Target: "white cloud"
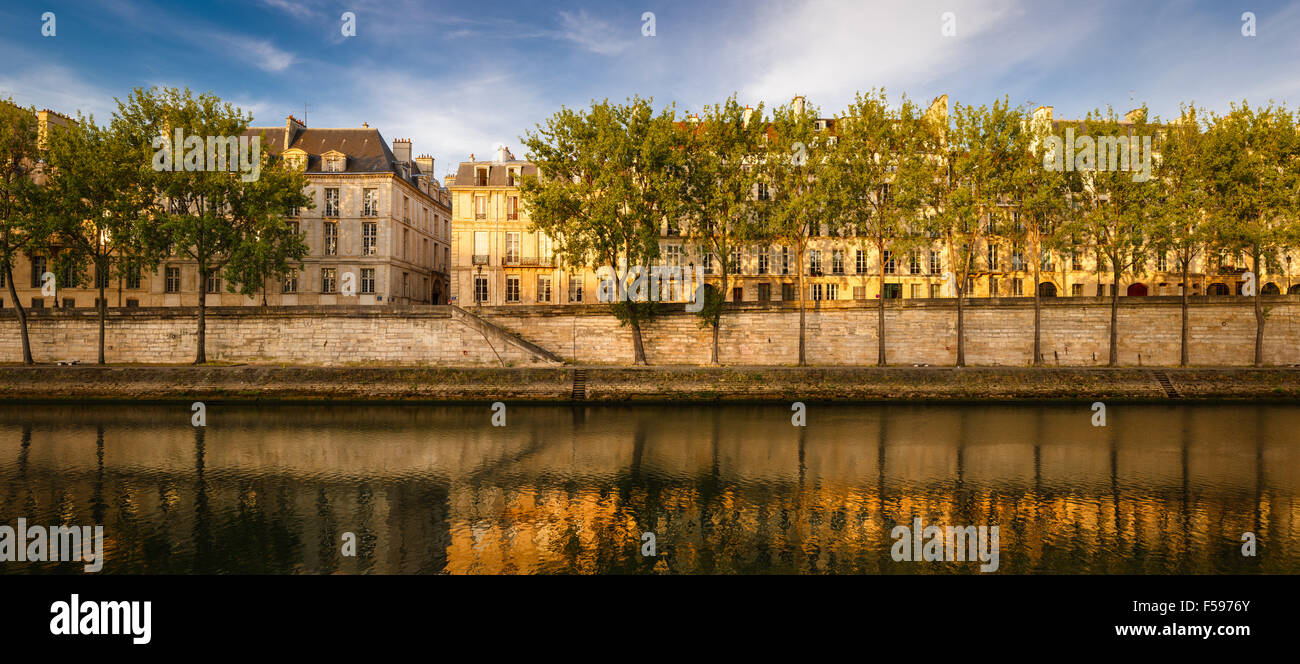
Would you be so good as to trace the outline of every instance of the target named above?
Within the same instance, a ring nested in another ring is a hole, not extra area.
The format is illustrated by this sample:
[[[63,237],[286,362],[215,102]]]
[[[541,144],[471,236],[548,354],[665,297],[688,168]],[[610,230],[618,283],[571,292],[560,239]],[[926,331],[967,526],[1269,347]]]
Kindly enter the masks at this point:
[[[583,9],[575,13],[564,11],[559,12],[561,23],[560,38],[574,43],[589,51],[603,55],[616,55],[629,48],[634,34],[640,36],[632,27],[621,30],[610,23],[592,16]]]
[[[280,72],[292,65],[296,61],[296,57],[291,53],[281,50],[268,41],[237,35],[225,35],[218,38],[232,49],[235,57],[250,63],[265,71]]]

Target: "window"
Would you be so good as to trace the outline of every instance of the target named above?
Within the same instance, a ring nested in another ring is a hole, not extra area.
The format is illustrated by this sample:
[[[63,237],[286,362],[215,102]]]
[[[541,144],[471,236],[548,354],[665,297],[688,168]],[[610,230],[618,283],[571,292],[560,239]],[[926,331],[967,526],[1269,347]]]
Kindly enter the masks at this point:
[[[363,189],[363,205],[362,216],[378,216],[378,193],[377,189],[371,188]]]
[[[764,282],[757,284],[757,299],[761,302],[767,302],[771,300],[771,287],[769,283]]]
[[[667,266],[680,266],[682,261],[683,251],[681,245],[672,245],[664,248],[665,261]]]
[[[930,284],[930,298],[940,298],[942,295],[942,284]]]
[[[581,303],[583,300],[583,283],[581,275],[571,275],[569,280],[568,289],[568,301],[572,303]]]
[[[139,308],[139,299],[129,298],[125,302],[125,308]]]
[[[1083,296],[1083,284],[1076,283],[1071,285],[1071,296]]]
[[[1046,271],[1054,271],[1054,265],[1051,253],[1044,249],[1040,258],[1040,269]]]
[[[402,260],[408,260],[409,254],[409,228],[403,228],[402,237]]]
[[[377,250],[377,223],[373,222],[362,222],[362,256],[368,256],[375,255]]]
[[[213,273],[207,277],[205,292],[211,294],[221,293],[221,282],[219,274]]]
[[[333,221],[325,221],[323,224],[323,255],[330,256],[338,255],[338,223]]]
[[[320,269],[320,292],[325,293],[333,293],[335,288],[338,284],[336,278],[338,274],[338,268],[324,267]]]
[[[32,298],[29,309],[44,309],[44,298]]]
[[[46,257],[37,255],[30,258],[31,264],[31,288],[41,288],[44,273],[47,272],[47,261]]]
[[[884,274],[889,274],[891,275],[896,273],[895,264],[895,260],[891,251],[883,251],[883,268]]]
[[[520,300],[520,278],[516,275],[508,275],[506,279],[506,303],[518,303]]]
[[[743,262],[743,250],[737,247],[731,250],[728,268],[729,273],[734,274],[741,274]]]
[[[913,251],[909,256],[909,273],[915,275],[921,273],[920,256],[918,252]]]
[[[1012,279],[1012,295],[1018,297],[1023,295],[1023,279],[1019,278]]]
[[[781,249],[782,258],[781,263],[781,274],[790,274],[790,261],[789,248],[783,246]]]
[[[488,169],[484,167],[476,169],[476,186],[486,186],[488,178]]]
[[[998,277],[994,276],[989,276],[989,297],[997,297],[999,294],[999,282]]]
[[[922,297],[922,284],[911,284],[909,288],[910,288],[909,297],[915,299]]]
[[[165,269],[165,293],[179,293],[180,289],[180,268],[177,266],[167,266]]]
[[[518,263],[521,259],[520,252],[521,234],[518,232],[506,232],[506,255],[505,259],[507,263]]]
[[[770,200],[770,192],[767,184],[762,182],[757,183],[756,196],[758,200]]]
[[[831,283],[826,285],[826,299],[831,300],[838,299],[838,284]]]
[[[814,301],[819,301],[823,299],[823,284],[815,283],[810,285],[810,299]]]
[[[989,243],[987,249],[987,260],[989,269],[994,271],[999,270],[998,251],[997,245],[993,243]]]
[[[518,220],[518,196],[508,196],[506,200],[507,206],[507,219],[512,220]]]
[[[6,282],[6,273],[2,270],[0,270],[0,288],[6,287],[7,283]]]
[[[932,250],[929,255],[929,273],[933,275],[938,275],[942,271],[940,252]]]
[[[1157,254],[1157,263],[1156,270],[1162,272],[1167,271],[1168,268],[1167,263],[1167,252],[1163,251],[1159,251]]]
[[[713,274],[713,256],[710,252],[703,255],[703,274]]]
[[[475,196],[474,201],[475,219],[486,219],[487,213],[486,215],[487,197],[485,196]]]
[[[100,266],[96,266],[94,271],[95,275],[95,287],[96,289],[109,287],[109,272],[106,267],[102,268]]]
[[[797,299],[795,289],[797,284],[789,283],[782,283],[782,301],[792,301]]]
[[[126,284],[126,289],[141,289],[141,270],[139,266],[135,265],[131,265],[126,268],[126,274],[125,278]]]
[[[548,275],[538,275],[537,280],[536,298],[537,302],[550,302],[552,295],[552,278]]]
[[[327,188],[324,190],[325,196],[324,216],[329,217],[335,217],[339,216],[339,188]]]
[[[285,276],[282,283],[282,293],[287,294],[294,294],[298,292],[298,270],[290,270]]]
[[[739,302],[743,301],[743,287],[738,286],[733,288],[732,293],[732,302]]]
[[[868,270],[867,261],[867,252],[861,249],[856,250],[855,271],[858,274],[866,274]]]
[[[409,277],[409,273],[403,271],[402,276],[402,297],[408,299],[410,298]]]
[[[763,275],[768,274],[770,253],[768,247],[760,247],[757,251],[757,274]],[[762,292],[760,288],[760,293]]]
[[[832,249],[832,273],[838,275],[844,275],[844,254],[843,249]]]
[[[361,268],[360,272],[361,276],[360,292],[366,294],[371,294],[375,293],[375,268]]]
[[[813,249],[809,251],[809,276],[821,276],[821,250]]]
[[[410,201],[409,196],[403,196],[403,221],[409,224],[410,220],[410,216],[409,212],[410,208]]]
[[[902,285],[895,283],[886,283],[883,288],[883,297],[886,299],[901,299],[902,295]]]
[[[866,300],[866,288],[863,286],[854,286],[852,291],[854,300]]]
[[[474,299],[476,303],[482,303],[487,302],[489,293],[488,286],[488,278],[483,276],[476,276],[474,284]]]
[[[1011,254],[1012,271],[1019,271],[1024,269],[1023,252],[1018,246],[1013,246]]]

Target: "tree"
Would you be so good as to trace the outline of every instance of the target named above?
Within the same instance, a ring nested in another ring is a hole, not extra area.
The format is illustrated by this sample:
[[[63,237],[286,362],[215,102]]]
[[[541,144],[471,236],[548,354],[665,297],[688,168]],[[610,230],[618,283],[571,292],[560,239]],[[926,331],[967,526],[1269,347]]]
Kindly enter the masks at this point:
[[[762,104],[756,109],[742,108],[733,96],[719,104],[705,107],[703,117],[697,122],[685,122],[679,134],[681,155],[685,162],[680,174],[683,179],[682,210],[687,238],[697,247],[702,255],[712,255],[721,258],[720,288],[716,292],[710,289],[700,315],[704,325],[710,326],[712,331],[711,363],[719,364],[719,329],[732,269],[731,252],[760,238],[756,208],[757,186],[756,159],[762,149],[764,130]]]
[[[245,182],[237,171],[204,168],[204,147],[209,141],[241,136],[247,128],[252,117],[208,92],[195,97],[189,90],[151,88],[148,92],[137,87],[125,102],[119,101],[114,127],[123,133],[134,151],[153,153],[155,168],[151,180],[155,195],[164,202],[156,217],[160,230],[170,243],[171,251],[196,261],[199,279],[197,338],[195,364],[206,363],[206,303],[209,278],[220,274],[244,243],[256,241],[256,223],[262,216],[241,202],[257,197],[246,191],[258,187],[256,180]],[[171,170],[164,167],[183,159],[187,170]],[[172,145],[174,134],[179,131],[184,137],[183,145]],[[253,155],[252,160],[260,167],[260,155]]]
[[[1155,186],[1137,177],[1133,171],[1091,162],[1093,155],[1099,163],[1102,159],[1101,144],[1116,145],[1133,138],[1130,156],[1143,145],[1142,140],[1151,135],[1152,128],[1146,121],[1146,107],[1141,107],[1130,121],[1121,121],[1111,109],[1104,115],[1097,111],[1091,112],[1083,122],[1083,134],[1076,140],[1085,141],[1080,148],[1076,170],[1084,171],[1084,184],[1081,200],[1083,210],[1071,222],[1069,233],[1087,239],[1097,256],[1098,284],[1102,270],[1110,270],[1112,280],[1108,366],[1118,366],[1118,309],[1119,287],[1122,277],[1142,269],[1149,249],[1149,236],[1147,229],[1155,196]],[[1108,147],[1105,152],[1107,161],[1114,152]],[[1098,146],[1094,155],[1088,148],[1094,145]]]
[[[1182,107],[1178,120],[1169,123],[1161,144],[1161,159],[1157,166],[1157,197],[1149,227],[1151,245],[1158,254],[1173,256],[1181,276],[1181,302],[1180,367],[1189,364],[1189,300],[1191,288],[1190,277],[1191,265],[1196,258],[1205,254],[1211,235],[1207,219],[1213,212],[1215,198],[1209,195],[1209,177],[1208,166],[1212,163],[1198,110],[1194,105]]]
[[[831,216],[837,218],[845,234],[857,238],[859,245],[871,246],[877,257],[877,282],[879,286],[877,333],[879,367],[887,364],[885,328],[885,293],[886,255],[902,256],[930,242],[919,240],[912,227],[916,214],[916,197],[898,194],[895,190],[899,185],[894,179],[900,162],[915,158],[919,116],[916,106],[904,96],[900,109],[889,108],[885,92],[881,89],[858,94],[836,123],[836,143],[827,151],[826,176],[832,208]]]
[[[924,149],[933,156],[908,179],[926,190],[927,208],[933,211],[925,217],[924,224],[932,237],[942,238],[948,247],[950,276],[957,300],[957,366],[965,366],[964,303],[968,283],[976,266],[974,257],[980,245],[987,245],[997,220],[1011,201],[1016,170],[1028,156],[1025,134],[1028,130],[1021,111],[1010,107],[1007,99],[993,103],[992,107],[955,104],[950,128],[946,119],[931,121]]]
[[[1044,167],[1042,161],[1046,139],[1053,133],[1049,122],[1032,120],[1030,114],[1024,114],[1029,130],[1021,135],[1021,140],[1027,140],[1031,158],[1023,160],[1012,176],[1012,195],[1018,214],[1015,222],[1008,227],[1008,234],[1017,244],[1028,248],[1028,260],[1032,278],[1034,312],[1032,366],[1041,366],[1043,360],[1041,346],[1041,271],[1050,261],[1050,256],[1062,248],[1060,230],[1068,210],[1068,203],[1074,174]],[[1023,265],[1012,265],[1015,270],[1025,269]]]
[[[149,164],[138,151],[133,151],[120,134],[95,124],[93,117],[79,116],[76,124],[68,127],[51,127],[48,137],[47,178],[42,193],[44,214],[54,222],[54,231],[59,242],[65,249],[61,258],[78,274],[83,264],[91,264],[98,293],[97,307],[99,317],[98,364],[105,364],[105,325],[107,302],[105,290],[112,273],[122,274],[123,258],[144,258],[134,249],[143,245],[156,246],[144,238],[151,230],[150,215],[154,202],[149,182]]]
[[[1300,177],[1300,147],[1294,115],[1284,107],[1271,105],[1253,109],[1244,101],[1225,115],[1212,117],[1207,134],[1211,189],[1218,202],[1219,213],[1213,216],[1213,244],[1219,251],[1232,253],[1245,252],[1251,256],[1255,286],[1253,301],[1256,324],[1254,366],[1263,366],[1263,344],[1266,316],[1259,294],[1264,267],[1278,271],[1277,252],[1296,243],[1297,182]]]
[[[672,106],[656,114],[647,98],[633,97],[626,104],[594,103],[588,111],[559,110],[521,140],[528,150],[528,159],[538,167],[539,175],[523,177],[520,188],[531,217],[531,230],[541,230],[554,239],[567,264],[609,269],[614,285],[611,312],[632,330],[635,364],[647,364],[641,327],[654,315],[656,304],[628,279],[638,274],[643,280],[648,266],[659,256],[660,226],[665,219],[678,218],[682,160]]]
[[[239,188],[230,201],[231,217],[242,220],[241,226],[247,228],[247,234],[233,249],[225,271],[228,291],[240,293],[251,298],[261,292],[262,306],[266,306],[266,283],[280,281],[293,270],[300,269],[301,260],[309,251],[296,225],[286,219],[296,208],[314,208],[313,200],[304,193],[308,183],[303,171],[293,167],[282,158],[264,155],[260,178]]]
[[[792,103],[775,108],[759,163],[760,193],[757,205],[760,233],[765,242],[779,242],[792,248],[796,255],[798,300],[799,304],[799,343],[798,366],[806,366],[806,300],[804,259],[812,236],[823,236],[836,230],[834,218],[825,216],[830,197],[826,174],[827,156],[817,151],[821,146],[816,139],[816,111],[797,97]]]
[[[39,215],[33,215],[31,203],[36,195],[34,177],[39,177],[38,164],[38,123],[35,109],[20,108],[10,100],[0,100],[0,264],[19,323],[24,365],[33,365],[26,313],[18,297],[13,278],[13,262],[20,253],[29,252],[33,242],[43,239],[44,233],[37,228]]]

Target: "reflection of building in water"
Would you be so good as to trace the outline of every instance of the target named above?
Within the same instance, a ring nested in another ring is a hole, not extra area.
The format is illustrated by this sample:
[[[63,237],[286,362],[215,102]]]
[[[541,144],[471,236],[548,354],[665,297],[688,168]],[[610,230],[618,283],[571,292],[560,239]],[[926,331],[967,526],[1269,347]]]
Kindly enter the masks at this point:
[[[513,407],[508,428],[487,427],[484,408],[307,408],[229,409],[196,433],[184,408],[140,408],[129,414],[92,409],[0,410],[0,519],[11,522],[18,516],[75,523],[104,520],[110,571],[380,572],[384,573],[649,572],[656,562],[674,572],[972,572],[974,565],[898,565],[889,559],[890,529],[919,515],[930,525],[1001,525],[1001,572],[1300,572],[1295,496],[1300,480],[1300,447],[1293,438],[1300,410],[1277,406],[1115,408],[1107,428],[1090,427],[1088,410],[1077,407],[825,406],[810,414],[808,428],[790,427],[787,413],[772,407],[589,409],[579,419],[567,408]],[[1239,556],[1240,534],[1249,531],[1260,536],[1261,557],[1250,561]],[[640,534],[656,532],[659,561],[640,557]],[[339,556],[344,532],[358,535],[358,558]]]

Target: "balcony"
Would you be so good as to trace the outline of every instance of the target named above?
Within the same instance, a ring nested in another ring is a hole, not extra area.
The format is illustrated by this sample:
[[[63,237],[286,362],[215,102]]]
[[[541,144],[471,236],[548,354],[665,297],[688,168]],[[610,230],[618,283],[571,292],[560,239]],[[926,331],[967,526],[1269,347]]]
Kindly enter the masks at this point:
[[[487,218],[487,217],[486,213],[480,212],[476,212],[475,215],[475,219],[478,220],[483,220]]]
[[[472,255],[472,265],[488,265],[490,262],[489,255]]]
[[[540,257],[508,255],[503,258],[501,263],[503,267],[522,267],[545,268],[552,268],[556,265],[553,257]]]

